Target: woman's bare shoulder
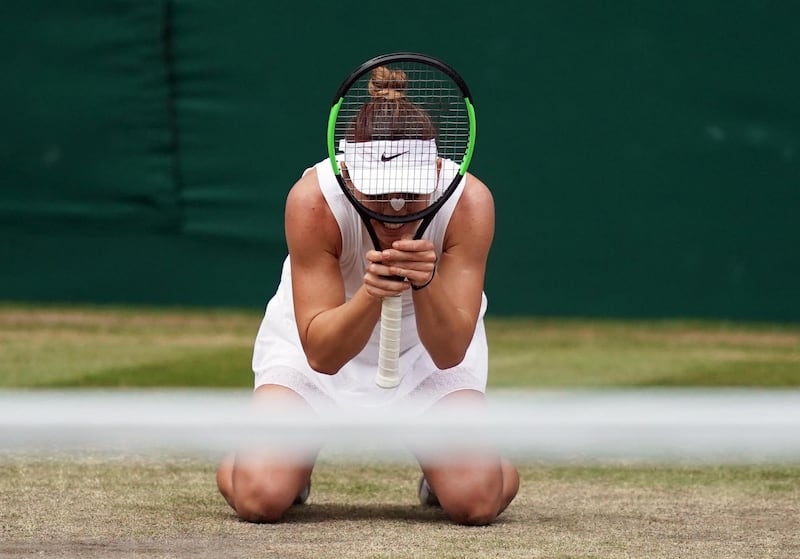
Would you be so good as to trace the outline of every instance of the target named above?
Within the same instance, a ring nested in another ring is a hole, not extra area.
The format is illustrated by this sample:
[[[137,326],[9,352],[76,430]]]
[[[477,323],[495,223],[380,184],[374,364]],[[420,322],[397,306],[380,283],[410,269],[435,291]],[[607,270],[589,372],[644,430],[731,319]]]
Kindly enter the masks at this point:
[[[322,243],[327,246],[336,247],[340,246],[340,234],[337,222],[320,188],[316,170],[312,169],[304,174],[289,191],[286,202],[285,215],[285,225],[291,248],[292,240],[303,242],[314,238],[314,244]]]
[[[467,173],[465,189],[462,195],[462,199],[466,198],[467,202],[480,205],[493,214],[494,210],[494,202],[492,194],[490,190],[486,184],[474,175]]]
[[[315,204],[320,202],[324,202],[324,197],[320,188],[316,170],[312,168],[301,176],[290,190],[287,199],[287,204],[293,203],[298,203],[302,205],[306,205]]]
[[[453,217],[459,222],[468,227],[474,227],[478,221],[487,226],[493,227],[494,221],[494,200],[491,192],[485,183],[473,175],[468,173],[466,176],[466,183],[462,194],[456,206]]]

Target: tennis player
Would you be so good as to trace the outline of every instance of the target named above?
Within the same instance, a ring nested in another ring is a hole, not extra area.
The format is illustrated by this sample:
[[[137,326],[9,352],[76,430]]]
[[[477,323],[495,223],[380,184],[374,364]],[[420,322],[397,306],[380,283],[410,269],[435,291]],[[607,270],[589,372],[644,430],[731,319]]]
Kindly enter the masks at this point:
[[[289,254],[284,264],[280,284],[268,305],[255,342],[253,365],[255,376],[254,406],[275,414],[287,410],[321,416],[343,409],[395,414],[433,414],[444,409],[469,410],[470,417],[484,409],[488,367],[488,350],[483,318],[487,302],[483,290],[486,265],[494,231],[494,207],[491,192],[477,177],[467,173],[450,199],[439,211],[421,239],[412,240],[417,224],[371,223],[383,250],[377,252],[357,212],[344,196],[327,159],[307,170],[289,192],[285,209],[285,230]],[[490,525],[509,504],[518,492],[519,478],[516,468],[490,448],[465,445],[416,454],[422,470],[418,494],[423,505],[440,506],[454,523],[469,525]],[[271,448],[240,452],[225,459],[217,471],[217,483],[222,495],[242,519],[254,522],[276,522],[292,505],[306,501],[318,447],[306,450]],[[434,176],[448,163],[429,150],[433,126],[426,114],[403,97],[402,77],[383,69],[369,86],[374,99],[365,105],[358,124],[376,140],[377,116],[396,124],[390,135],[408,140],[399,152],[379,156],[429,165]],[[403,301],[400,367],[404,377],[395,389],[376,386],[379,323],[382,298],[399,295]],[[381,190],[383,182],[368,183],[363,182],[376,198],[390,195],[396,212],[412,212],[426,202],[417,185],[415,197]]]

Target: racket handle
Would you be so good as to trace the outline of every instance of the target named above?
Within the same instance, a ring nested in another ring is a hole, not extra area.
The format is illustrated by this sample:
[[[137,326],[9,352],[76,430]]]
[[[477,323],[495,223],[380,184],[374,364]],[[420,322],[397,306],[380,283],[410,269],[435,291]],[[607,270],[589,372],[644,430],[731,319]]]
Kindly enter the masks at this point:
[[[382,304],[380,326],[380,336],[378,362],[378,370],[376,376],[376,384],[383,388],[394,388],[400,383],[401,377],[399,365],[402,301],[400,295],[383,298]]]

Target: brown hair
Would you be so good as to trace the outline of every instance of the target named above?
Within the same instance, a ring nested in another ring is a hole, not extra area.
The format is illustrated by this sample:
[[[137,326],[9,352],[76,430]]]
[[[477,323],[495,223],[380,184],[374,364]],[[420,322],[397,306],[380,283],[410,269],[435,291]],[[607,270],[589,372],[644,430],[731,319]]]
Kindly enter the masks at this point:
[[[383,65],[372,70],[372,74],[367,88],[372,100],[364,104],[355,118],[349,140],[356,142],[379,140],[423,139],[428,140],[435,138],[437,134],[436,129],[428,113],[411,102],[406,96],[408,81],[406,73],[401,70],[391,70]]]

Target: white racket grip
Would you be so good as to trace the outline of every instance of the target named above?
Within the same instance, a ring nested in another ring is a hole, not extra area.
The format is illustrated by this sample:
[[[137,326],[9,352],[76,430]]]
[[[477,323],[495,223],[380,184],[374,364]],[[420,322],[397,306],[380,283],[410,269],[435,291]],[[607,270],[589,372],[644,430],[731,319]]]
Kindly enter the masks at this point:
[[[382,302],[380,326],[380,334],[378,364],[378,370],[376,376],[376,384],[383,388],[394,388],[400,383],[401,379],[399,364],[402,305],[401,296],[385,297]]]

